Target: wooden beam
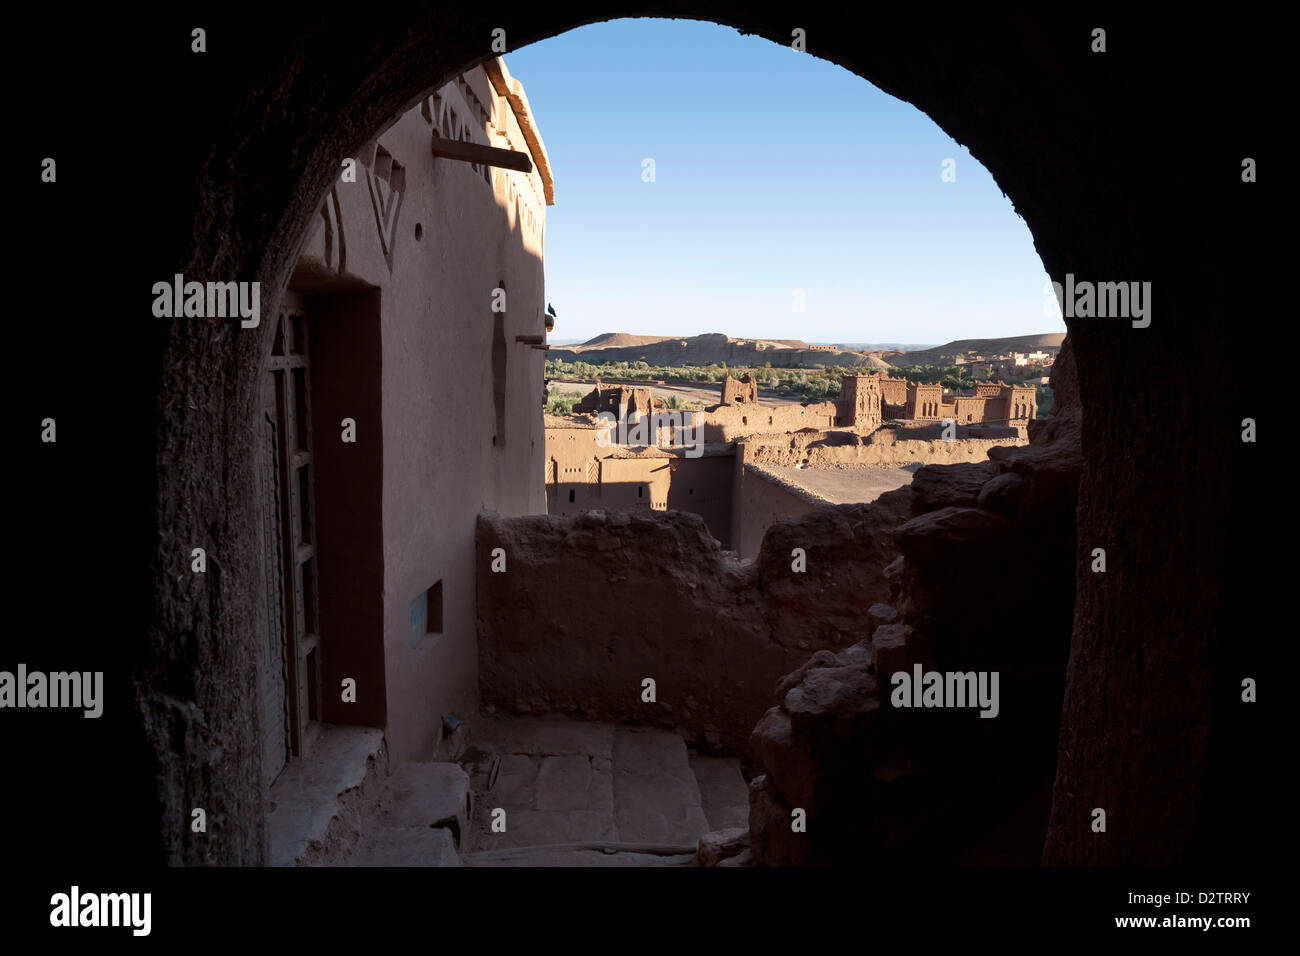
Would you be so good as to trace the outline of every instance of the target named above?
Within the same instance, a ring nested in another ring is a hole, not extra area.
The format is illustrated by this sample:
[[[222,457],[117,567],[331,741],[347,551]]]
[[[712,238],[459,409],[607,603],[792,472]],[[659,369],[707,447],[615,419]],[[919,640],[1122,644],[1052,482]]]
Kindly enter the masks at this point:
[[[530,156],[525,152],[447,139],[436,135],[432,139],[432,154],[438,157],[511,169],[526,173],[533,172],[533,166]]]

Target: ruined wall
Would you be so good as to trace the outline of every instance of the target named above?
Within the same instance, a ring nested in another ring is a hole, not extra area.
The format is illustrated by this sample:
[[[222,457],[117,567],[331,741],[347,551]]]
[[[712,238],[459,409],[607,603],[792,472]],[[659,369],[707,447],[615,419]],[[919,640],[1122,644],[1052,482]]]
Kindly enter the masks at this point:
[[[993,449],[987,462],[923,467],[906,490],[911,516],[896,526],[892,539],[901,556],[886,568],[892,600],[860,617],[862,641],[834,655],[820,652],[784,680],[751,741],[763,772],[751,785],[751,835],[756,860],[769,866],[906,860],[910,863],[1038,863],[1047,831],[1074,599],[1077,487],[1083,464],[1072,378],[1072,353],[1066,345],[1052,384],[1061,389],[1066,414],[1035,430],[1032,445]],[[971,708],[914,709],[893,706],[893,673],[910,673],[917,664],[924,670],[998,674],[998,713],[987,720]],[[808,833],[796,836],[789,831],[790,812],[797,806],[808,814]],[[1021,542],[1032,541],[1032,560]]]
[[[859,637],[863,609],[889,593],[883,568],[897,556],[888,533],[910,514],[908,491],[902,488],[869,505],[820,506],[801,518],[776,524],[769,531],[757,560],[746,564],[720,548],[697,515],[682,512],[640,513],[594,511],[574,516],[480,517],[478,529],[480,572],[478,586],[480,693],[484,707],[522,714],[566,714],[582,718],[670,727],[701,747],[744,753],[754,723],[770,705],[774,683],[820,648],[843,648]],[[659,697],[654,705],[641,701],[641,680],[655,678]],[[797,546],[805,551],[807,572],[792,573],[790,555]],[[506,572],[488,572],[494,548],[504,549]]]
[[[724,376],[721,386],[721,404],[727,405],[737,403],[755,404],[758,402],[757,383],[749,373],[745,373],[740,379],[736,379],[728,374]]]
[[[742,442],[748,450],[747,460],[763,464],[790,465],[875,464],[922,462],[929,465],[984,460],[992,448],[1024,444],[1027,440],[1025,430],[995,425],[957,426],[954,441],[942,441],[942,424],[901,428],[881,428],[867,435],[858,435],[847,431],[813,430],[782,436],[759,435]]]
[[[597,381],[594,389],[574,405],[574,412],[594,414],[607,413],[617,416],[630,416],[649,413],[664,407],[664,402],[655,398],[649,388],[620,385],[606,385]]]
[[[771,406],[738,404],[711,406],[697,414],[702,419],[704,440],[710,442],[723,442],[749,435],[764,433],[796,431],[805,428],[829,428],[834,426],[837,415],[837,406],[833,401],[795,405]]]
[[[570,714],[577,717],[678,728],[694,743],[710,748],[742,746],[752,718],[761,712],[774,680],[801,654],[772,640],[754,602],[754,573],[721,551],[698,516],[680,512],[641,514],[592,512],[575,517],[479,518],[479,545],[482,567],[488,568],[493,548],[504,548],[508,570],[479,576],[480,693],[485,711]],[[657,681],[657,702],[642,702],[642,680]]]
[[[779,520],[804,514],[821,502],[811,495],[789,485],[757,466],[748,463],[739,471],[739,495],[733,524],[736,529],[735,548],[742,559],[753,559],[758,555],[766,529]]]

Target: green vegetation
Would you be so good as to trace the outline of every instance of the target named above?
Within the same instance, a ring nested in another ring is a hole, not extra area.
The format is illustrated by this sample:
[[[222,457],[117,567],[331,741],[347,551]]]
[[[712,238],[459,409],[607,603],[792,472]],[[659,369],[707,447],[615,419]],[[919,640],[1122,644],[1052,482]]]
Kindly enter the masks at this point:
[[[665,396],[652,393],[654,397],[663,401],[666,408],[672,410],[700,410],[703,406],[699,403],[685,399],[678,395],[672,394]]]
[[[752,375],[761,389],[786,398],[801,398],[806,401],[822,401],[838,398],[841,375],[848,373],[867,373],[866,369],[817,366],[802,368],[772,368],[770,363],[760,367],[728,367],[724,364],[701,366],[651,366],[643,360],[633,362],[602,363],[546,361],[545,377],[583,381],[628,381],[658,383],[719,383],[728,373],[737,379],[747,373]],[[976,375],[970,365],[944,366],[912,365],[890,369],[888,375],[915,383],[940,384],[950,393],[970,392],[977,381],[999,380],[1009,384],[1021,384],[1027,379],[1040,377],[1047,373],[1041,368],[1028,366],[1020,376],[996,376],[988,369]],[[1051,401],[1050,387],[1038,386],[1039,417],[1050,417]],[[552,410],[552,405],[566,401],[570,410],[574,401],[553,389],[548,397],[547,410],[554,414],[570,414]],[[678,397],[670,395],[665,401],[669,409],[699,407],[693,404],[672,404]]]
[[[1036,418],[1040,419],[1044,419],[1052,417],[1054,406],[1054,397],[1051,387],[1047,385],[1040,385],[1036,387]]]
[[[747,373],[752,375],[761,389],[771,390],[782,396],[800,396],[811,401],[819,401],[838,396],[840,376],[847,370],[839,367],[773,368],[769,364],[762,367],[728,367],[724,364],[673,367],[651,366],[643,361],[632,362],[602,363],[547,361],[545,368],[545,377],[591,381],[623,381],[675,383],[720,383],[728,373],[737,378]]]
[[[573,406],[583,398],[579,393],[562,391],[551,387],[548,391],[544,409],[546,413],[559,416],[567,416],[573,414]]]

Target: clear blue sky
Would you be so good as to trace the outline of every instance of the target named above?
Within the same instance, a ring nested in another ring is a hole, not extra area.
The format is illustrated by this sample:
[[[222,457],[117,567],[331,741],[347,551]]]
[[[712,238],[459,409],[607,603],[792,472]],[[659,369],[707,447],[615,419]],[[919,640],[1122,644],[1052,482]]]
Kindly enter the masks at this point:
[[[508,67],[525,88],[554,170],[556,205],[547,208],[546,293],[559,315],[552,339],[585,339],[605,331],[674,336],[719,331],[735,337],[800,338],[810,342],[941,343],[960,338],[1064,332],[1064,322],[1044,312],[1046,275],[1027,227],[985,169],[925,115],[837,65],[719,25],[683,20],[634,19],[584,27],[505,55]],[[944,159],[955,159],[956,182],[940,180]],[[644,158],[655,159],[655,182],[642,181]],[[806,312],[793,310],[794,289],[805,290]]]

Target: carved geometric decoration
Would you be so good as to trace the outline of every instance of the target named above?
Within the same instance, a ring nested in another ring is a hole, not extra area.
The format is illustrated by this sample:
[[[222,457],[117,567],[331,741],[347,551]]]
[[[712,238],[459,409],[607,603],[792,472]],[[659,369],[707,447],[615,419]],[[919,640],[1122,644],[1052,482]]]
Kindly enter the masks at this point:
[[[377,147],[373,168],[366,169],[366,178],[373,211],[383,253],[390,272],[397,235],[397,225],[405,182],[404,168],[382,147]]]
[[[324,224],[325,261],[328,267],[341,274],[346,271],[346,242],[344,234],[337,184],[323,202],[320,211]]]

